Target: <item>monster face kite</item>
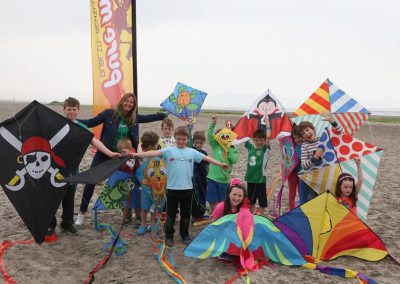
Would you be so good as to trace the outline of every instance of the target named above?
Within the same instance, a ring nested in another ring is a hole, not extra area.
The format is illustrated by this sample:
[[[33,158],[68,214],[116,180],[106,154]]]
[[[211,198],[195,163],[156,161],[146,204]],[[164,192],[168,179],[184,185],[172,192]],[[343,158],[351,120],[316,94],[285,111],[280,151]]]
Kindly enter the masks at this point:
[[[237,134],[230,129],[226,127],[218,131],[214,136],[215,140],[219,143],[224,150],[225,154],[228,151],[232,144],[235,140],[237,136]]]

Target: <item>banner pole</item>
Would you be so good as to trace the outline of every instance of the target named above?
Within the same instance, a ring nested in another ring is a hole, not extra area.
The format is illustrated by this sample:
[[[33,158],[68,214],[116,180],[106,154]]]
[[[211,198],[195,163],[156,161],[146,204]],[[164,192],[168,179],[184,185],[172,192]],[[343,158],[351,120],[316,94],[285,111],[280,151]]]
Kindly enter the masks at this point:
[[[133,74],[133,91],[136,97],[138,103],[138,95],[137,74],[137,38],[136,17],[136,0],[131,0],[132,12],[132,46]]]

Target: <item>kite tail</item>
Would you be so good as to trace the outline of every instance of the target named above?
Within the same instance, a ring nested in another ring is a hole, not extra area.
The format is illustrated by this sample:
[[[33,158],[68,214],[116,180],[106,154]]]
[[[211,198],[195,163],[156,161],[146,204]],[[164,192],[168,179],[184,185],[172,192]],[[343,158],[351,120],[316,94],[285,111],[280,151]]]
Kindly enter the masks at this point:
[[[268,188],[267,193],[267,199],[269,200],[272,193],[278,182],[280,177],[281,177],[281,170],[274,179],[274,180],[270,187]]]
[[[242,277],[246,282],[246,284],[250,284],[251,283],[250,278],[248,274],[248,270],[243,268],[239,260],[235,259],[234,258],[233,263],[236,267],[237,274],[235,275],[224,284],[231,284],[236,281],[239,277]],[[255,271],[260,268],[266,265],[267,265],[273,269],[273,265],[268,261],[270,259],[267,258],[256,261],[256,265],[254,266],[252,271]],[[232,261],[227,261],[230,262]]]
[[[31,240],[28,240],[12,242],[8,240],[4,240],[0,246],[0,270],[4,278],[4,283],[7,284],[16,284],[15,280],[8,274],[5,264],[4,265],[3,255],[6,251],[8,249],[15,245],[20,244],[31,244],[35,242],[35,240],[33,239],[29,239]]]
[[[85,280],[84,284],[89,284],[93,282],[95,278],[94,275],[101,267],[105,266],[111,257],[116,247],[119,240],[121,231],[122,231],[124,226],[125,220],[128,214],[129,206],[124,207],[124,212],[120,227],[118,233],[116,234],[111,246],[110,245],[109,251],[106,257],[103,258],[92,270],[89,274],[88,278]],[[127,203],[125,204],[130,204],[131,196],[131,192],[133,191],[129,191],[127,198]],[[95,227],[99,227],[100,224],[97,223],[97,214],[95,214]]]
[[[278,216],[282,215],[282,209],[281,204],[282,200],[282,196],[284,185],[282,184],[281,188],[278,193],[276,201],[274,203],[274,207],[273,214],[275,218],[280,217]]]
[[[362,274],[358,272],[353,270],[340,268],[328,267],[323,266],[312,263],[307,263],[303,265],[303,267],[308,269],[317,270],[321,272],[326,274],[339,276],[345,278],[355,278],[358,280],[359,284],[377,284],[377,283],[374,279],[369,278]]]
[[[97,216],[97,212],[95,212],[94,215],[94,224],[95,228],[97,231],[104,230],[108,232],[110,236],[110,240],[103,246],[103,250],[106,251],[110,251],[111,248],[114,242],[117,237],[117,234],[113,227],[108,223],[99,223],[98,220]],[[117,240],[114,251],[116,256],[120,256],[125,253],[128,246],[124,239],[120,236]]]
[[[162,213],[159,213],[156,224],[151,231],[151,237],[154,241],[153,246],[155,253],[157,253],[157,260],[162,270],[164,270],[176,283],[181,284],[185,284],[187,283],[183,277],[175,270],[174,265],[174,260],[172,256],[168,255],[165,251],[165,241],[159,238],[157,235],[159,228],[160,222],[162,217]]]

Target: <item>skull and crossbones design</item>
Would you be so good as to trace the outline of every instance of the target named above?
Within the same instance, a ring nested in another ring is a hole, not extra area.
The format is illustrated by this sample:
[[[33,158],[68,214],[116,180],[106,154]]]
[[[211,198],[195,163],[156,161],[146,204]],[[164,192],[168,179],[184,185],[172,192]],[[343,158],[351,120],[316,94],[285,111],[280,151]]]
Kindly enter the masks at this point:
[[[57,132],[49,141],[39,136],[32,136],[22,143],[10,132],[4,127],[0,127],[0,135],[11,145],[16,149],[21,152],[24,166],[21,170],[16,170],[15,175],[5,186],[8,189],[12,191],[18,191],[24,187],[25,183],[25,176],[28,175],[32,178],[38,180],[42,178],[46,172],[50,173],[50,183],[56,188],[64,186],[66,182],[57,182],[63,178],[58,168],[54,168],[50,165],[52,160],[59,166],[65,168],[66,166],[63,160],[53,152],[54,147],[67,135],[70,129],[69,125],[67,124]]]

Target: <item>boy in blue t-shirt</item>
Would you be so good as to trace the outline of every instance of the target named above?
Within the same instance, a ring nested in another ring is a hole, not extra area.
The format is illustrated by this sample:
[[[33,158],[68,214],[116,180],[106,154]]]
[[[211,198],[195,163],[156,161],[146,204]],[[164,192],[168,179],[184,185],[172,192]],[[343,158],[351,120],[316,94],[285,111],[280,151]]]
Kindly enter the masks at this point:
[[[180,234],[182,241],[186,244],[190,243],[191,239],[189,235],[189,229],[191,210],[191,205],[193,190],[193,185],[192,181],[193,175],[193,166],[194,162],[199,163],[203,160],[221,167],[225,169],[229,167],[227,164],[217,161],[203,154],[192,148],[188,148],[187,144],[189,140],[189,129],[185,126],[180,126],[175,129],[174,135],[176,142],[176,146],[165,148],[161,150],[155,150],[132,155],[137,158],[156,157],[162,157],[167,165],[168,178],[167,179],[167,215],[165,227],[166,241],[166,245],[172,247],[174,244],[173,236],[175,231],[174,228],[176,215],[179,208],[180,216]]]

